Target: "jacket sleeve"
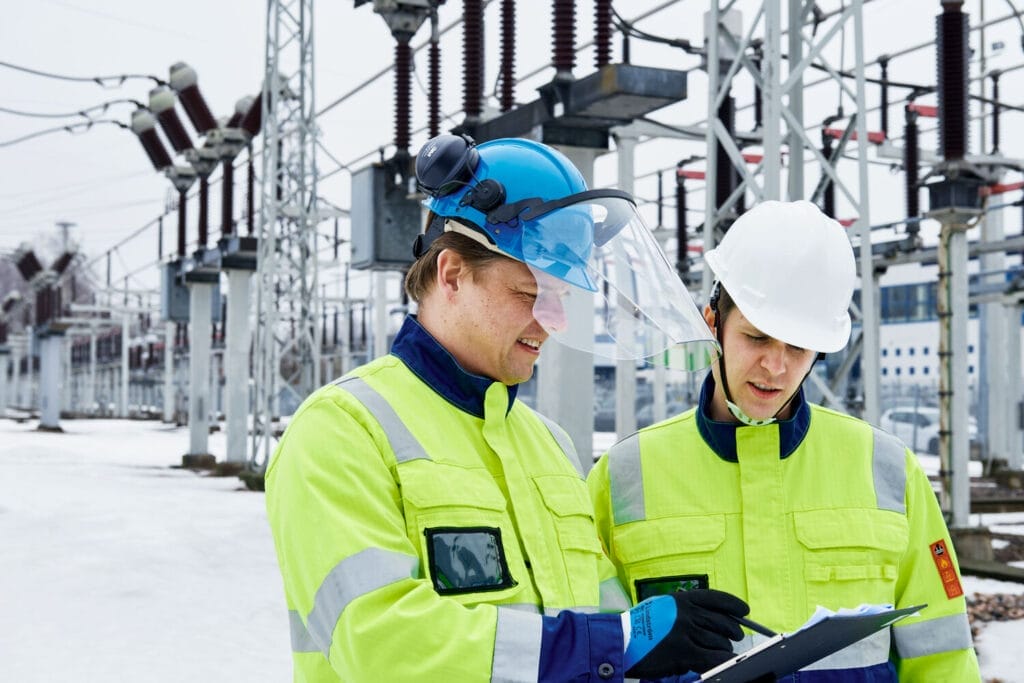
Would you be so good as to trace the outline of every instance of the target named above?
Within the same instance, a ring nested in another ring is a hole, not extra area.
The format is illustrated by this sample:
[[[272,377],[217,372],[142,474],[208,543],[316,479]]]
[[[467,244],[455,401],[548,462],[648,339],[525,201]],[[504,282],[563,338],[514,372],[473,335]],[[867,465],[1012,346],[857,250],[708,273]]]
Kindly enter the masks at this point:
[[[896,592],[898,608],[927,603],[921,614],[898,622],[893,628],[896,662],[900,680],[910,682],[943,680],[980,681],[980,673],[973,645],[954,548],[935,495],[927,478],[913,453],[908,448],[905,452],[906,468],[905,504],[909,530],[909,542],[901,563]]]
[[[379,680],[384,672],[391,680],[620,680],[623,639],[618,614],[588,615],[566,612],[550,617],[486,604],[469,607],[435,592],[406,532],[394,457],[381,428],[348,393],[332,387],[311,398],[296,414],[277,449],[266,474],[267,509],[291,617],[293,653],[297,666],[309,670],[329,666],[341,680]]]

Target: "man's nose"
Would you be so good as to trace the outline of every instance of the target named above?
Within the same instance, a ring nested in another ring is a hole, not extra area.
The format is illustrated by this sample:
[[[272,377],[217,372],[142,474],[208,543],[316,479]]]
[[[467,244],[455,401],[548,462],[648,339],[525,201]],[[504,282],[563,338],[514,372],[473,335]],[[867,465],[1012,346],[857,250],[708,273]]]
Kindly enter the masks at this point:
[[[549,332],[564,332],[568,326],[566,314],[561,299],[556,293],[541,291],[538,296],[533,309],[534,318]]]
[[[765,352],[762,357],[761,365],[773,375],[781,375],[786,371],[787,363],[786,353],[787,351],[785,344],[776,340],[772,340],[768,348]]]

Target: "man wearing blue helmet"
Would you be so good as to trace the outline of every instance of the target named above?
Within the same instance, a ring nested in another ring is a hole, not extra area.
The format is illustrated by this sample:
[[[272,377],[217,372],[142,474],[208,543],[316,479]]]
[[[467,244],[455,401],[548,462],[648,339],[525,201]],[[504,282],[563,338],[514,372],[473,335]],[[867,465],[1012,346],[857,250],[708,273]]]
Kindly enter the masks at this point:
[[[516,399],[517,385],[528,378],[547,338],[569,337],[564,309],[574,296],[589,296],[605,333],[614,335],[627,317],[630,332],[616,338],[621,354],[631,357],[692,340],[710,357],[714,344],[689,298],[654,302],[648,297],[674,293],[660,278],[678,283],[626,194],[612,190],[588,191],[579,171],[559,152],[536,142],[508,138],[476,145],[466,137],[441,136],[428,142],[417,156],[417,176],[429,210],[426,232],[417,239],[405,289],[418,306],[396,336],[392,351],[314,393],[296,412],[266,474],[268,512],[289,603],[296,680],[556,681],[665,676],[705,670],[730,657],[746,604],[725,592],[706,590],[661,596],[629,610],[626,596],[601,547],[576,450],[563,430]]]

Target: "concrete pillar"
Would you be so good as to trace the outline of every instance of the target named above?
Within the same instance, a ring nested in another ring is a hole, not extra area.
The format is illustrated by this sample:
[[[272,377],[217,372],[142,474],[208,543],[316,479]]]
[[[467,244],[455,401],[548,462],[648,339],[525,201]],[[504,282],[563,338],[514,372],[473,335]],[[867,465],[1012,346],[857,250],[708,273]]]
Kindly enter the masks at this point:
[[[189,418],[190,444],[189,451],[183,458],[183,465],[187,467],[212,467],[215,463],[215,457],[208,452],[209,424],[208,416],[210,403],[209,386],[211,339],[211,302],[214,284],[194,282],[188,284],[190,296],[190,341]]]
[[[73,402],[74,394],[73,377],[72,354],[72,344],[73,338],[69,336],[62,336],[62,369],[63,385],[61,409],[69,412],[74,409]]]
[[[632,359],[620,359],[616,361],[615,386],[615,427],[617,439],[621,439],[635,431],[637,427],[636,412],[636,361]],[[633,195],[634,191],[634,156],[637,140],[635,136],[623,134],[616,136],[618,188]],[[627,319],[621,333],[623,339],[631,339],[634,334],[632,320]]]
[[[40,421],[37,429],[44,431],[62,431],[59,423],[61,404],[61,367],[63,339],[63,334],[49,334],[40,338]]]
[[[88,375],[86,380],[85,403],[85,410],[89,413],[94,415],[99,413],[99,407],[96,403],[97,369],[96,346],[96,330],[94,326],[90,331],[89,346],[89,360]]]
[[[979,361],[978,426],[984,437],[984,457],[988,460],[995,458],[1006,459],[1008,442],[1007,433],[1010,425],[1006,423],[1002,407],[1008,400],[1006,389],[1009,379],[1006,370],[1007,354],[1004,305],[998,301],[979,305]],[[980,269],[985,274],[982,283],[1002,284],[1007,255],[1002,251],[980,254]],[[981,234],[983,242],[996,242],[1004,239],[1003,210],[989,210],[981,219]]]
[[[572,298],[572,303],[565,311],[569,332],[566,336],[571,346],[549,340],[544,346],[538,365],[537,407],[540,412],[552,419],[565,429],[574,444],[584,471],[588,472],[593,463],[594,391],[594,363],[592,353],[594,342],[594,305],[592,297],[581,296]],[[580,170],[589,187],[593,182],[593,167],[598,151],[586,148],[563,147],[559,148]]]
[[[247,458],[246,446],[248,433],[247,421],[249,413],[249,353],[251,340],[250,327],[250,292],[251,272],[243,270],[227,270],[229,288],[227,322],[225,345],[226,377],[226,394],[225,417],[227,449],[226,462],[244,465]]]
[[[8,378],[8,370],[11,356],[9,347],[5,345],[0,346],[0,419],[6,415],[8,403],[8,389],[9,385]]]
[[[385,271],[374,271],[373,278],[374,304],[373,309],[373,358],[379,357],[388,353],[389,347],[387,338],[388,326],[388,308],[387,289],[389,274]]]
[[[175,323],[171,321],[164,321],[164,361],[163,384],[163,399],[162,422],[169,423],[174,422],[174,345]]]
[[[1006,336],[1007,355],[1004,371],[1007,379],[1006,396],[1003,412],[1005,424],[1006,454],[1009,467],[1016,469],[1024,468],[1024,391],[1022,391],[1022,339],[1021,320],[1024,313],[1024,305],[1020,302],[1013,302],[1005,307],[1004,331]]]
[[[128,417],[129,413],[129,386],[130,372],[129,361],[130,339],[129,335],[130,323],[130,314],[122,313],[121,356],[121,366],[119,400],[119,417],[124,418]]]
[[[20,408],[20,366],[22,355],[22,346],[20,338],[17,342],[11,344],[11,384],[7,405],[13,408]]]

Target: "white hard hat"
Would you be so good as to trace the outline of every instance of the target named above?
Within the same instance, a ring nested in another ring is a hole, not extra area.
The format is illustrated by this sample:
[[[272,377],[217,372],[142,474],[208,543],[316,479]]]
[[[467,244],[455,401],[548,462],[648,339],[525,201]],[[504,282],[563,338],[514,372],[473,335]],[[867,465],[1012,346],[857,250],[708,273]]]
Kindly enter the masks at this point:
[[[844,228],[808,201],[785,202],[767,201],[754,207],[736,220],[718,246],[704,255],[705,261],[747,320],[765,334],[795,346],[820,352],[833,352],[845,347],[850,335],[851,321],[848,310],[856,278],[854,254]]]

